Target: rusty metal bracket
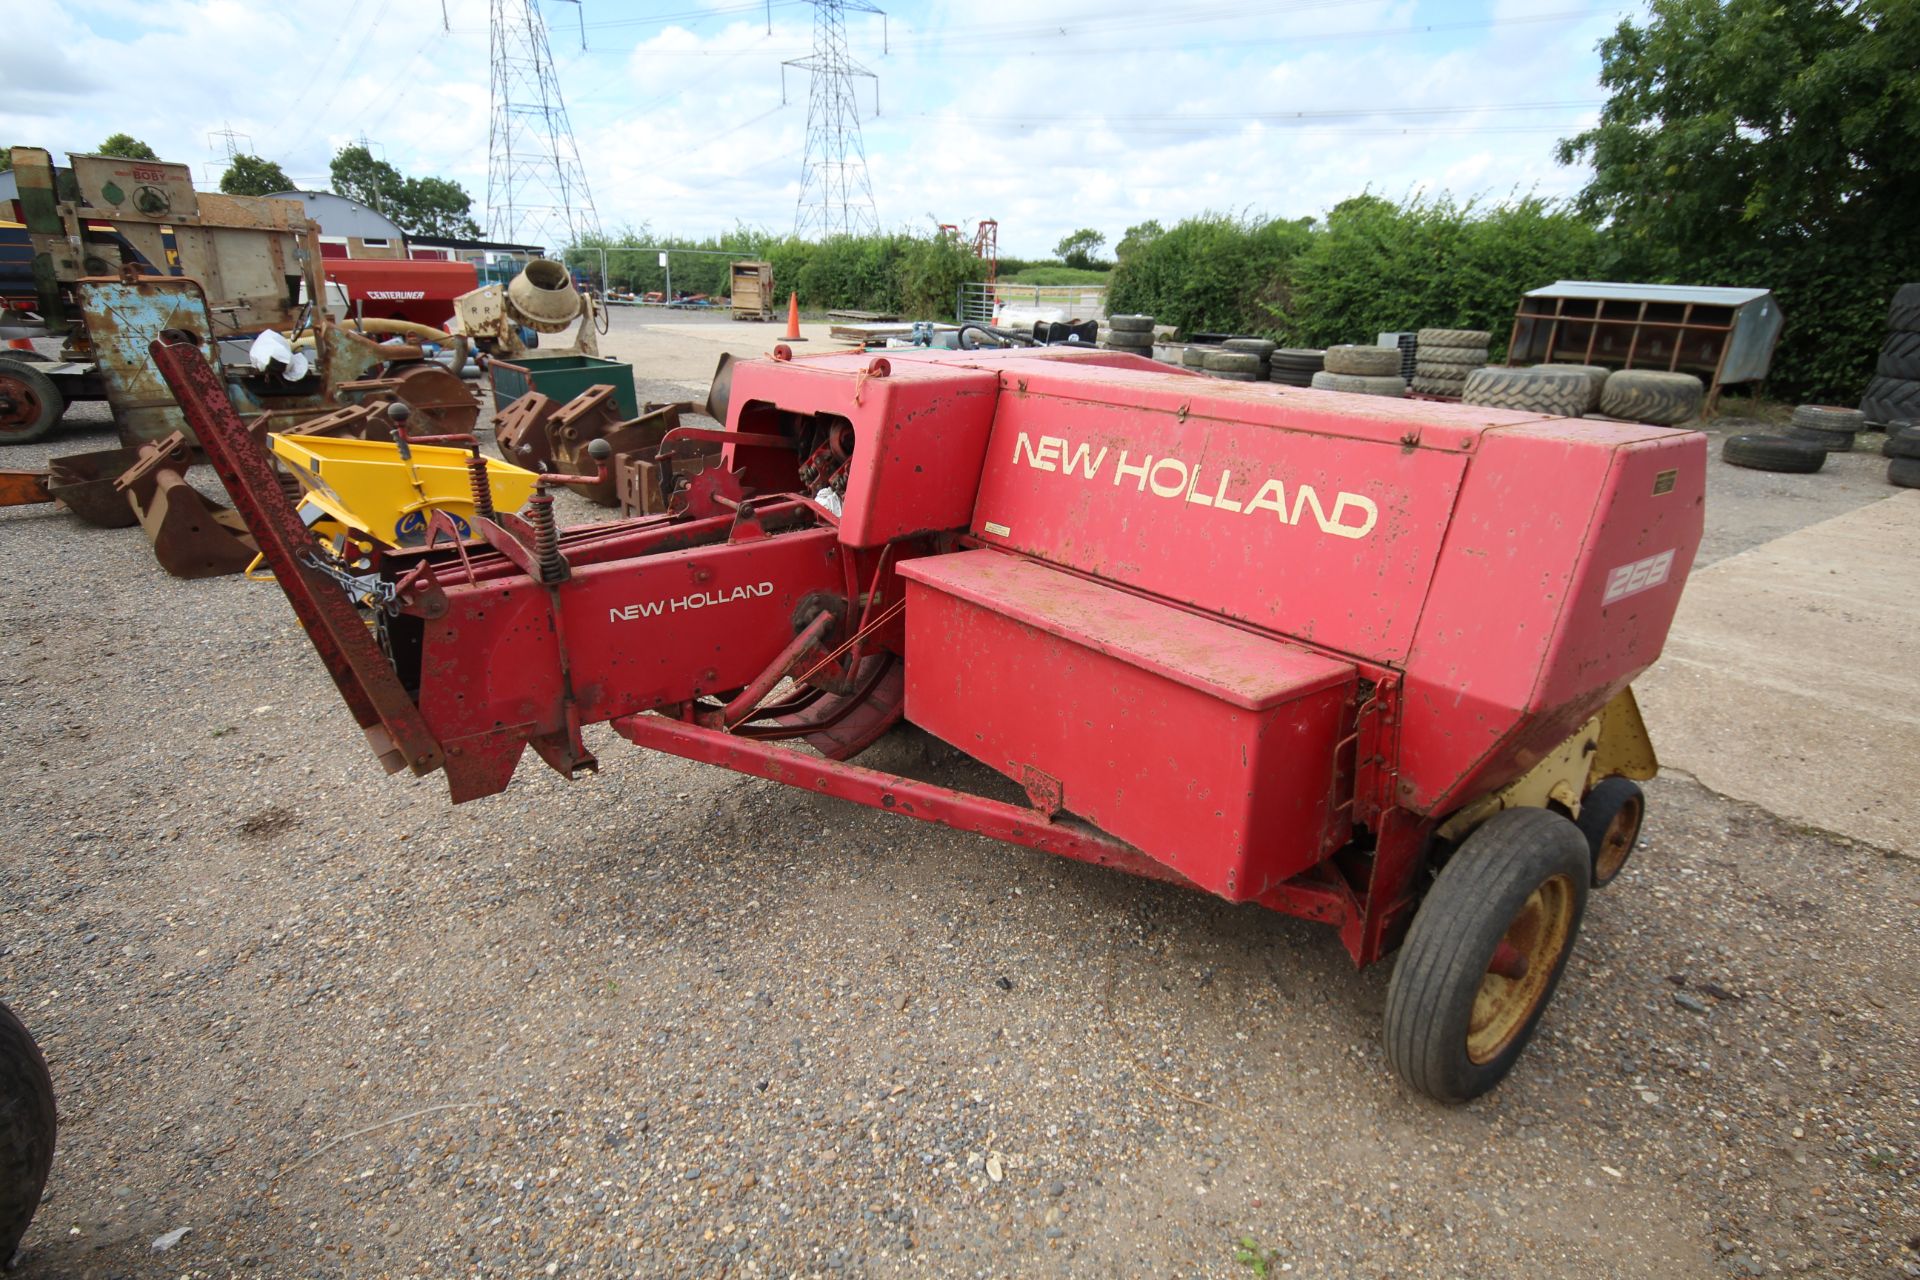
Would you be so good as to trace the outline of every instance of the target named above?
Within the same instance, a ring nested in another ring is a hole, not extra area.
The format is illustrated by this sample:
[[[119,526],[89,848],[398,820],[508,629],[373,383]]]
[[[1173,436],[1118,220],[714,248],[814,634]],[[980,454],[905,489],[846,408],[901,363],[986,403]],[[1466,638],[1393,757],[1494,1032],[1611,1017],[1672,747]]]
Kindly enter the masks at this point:
[[[192,448],[183,432],[175,432],[160,440],[140,447],[138,460],[113,482],[115,490],[126,496],[162,567],[173,576],[191,579],[220,576],[244,571],[258,553],[258,546],[239,516],[229,508],[201,494],[186,478],[193,463]]]

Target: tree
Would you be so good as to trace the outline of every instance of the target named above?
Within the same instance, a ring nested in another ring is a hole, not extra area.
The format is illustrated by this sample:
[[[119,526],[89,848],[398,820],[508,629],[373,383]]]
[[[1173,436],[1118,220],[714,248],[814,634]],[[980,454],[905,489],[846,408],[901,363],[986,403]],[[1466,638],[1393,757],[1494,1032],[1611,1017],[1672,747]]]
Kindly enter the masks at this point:
[[[1091,228],[1083,228],[1063,237],[1055,247],[1055,252],[1067,266],[1082,269],[1092,268],[1095,264],[1094,256],[1106,241],[1105,235]]]
[[[1155,239],[1164,234],[1164,230],[1158,220],[1151,219],[1127,228],[1122,238],[1115,247],[1116,258],[1124,260],[1137,250],[1144,247]]]
[[[393,165],[373,157],[365,145],[350,145],[340,149],[330,164],[330,174],[334,192],[383,213],[398,222],[405,181]]]
[[[1560,161],[1592,163],[1595,175],[1580,197],[1583,209],[1609,220],[1624,271],[1694,283],[1763,285],[1775,289],[1788,322],[1773,381],[1791,393],[1857,397],[1867,374],[1888,297],[1901,281],[1920,273],[1920,126],[1914,70],[1920,63],[1920,7],[1907,0],[1653,0],[1645,26],[1626,20],[1601,44],[1602,82],[1610,94],[1597,126],[1559,144]]]
[[[412,233],[445,237],[478,238],[481,230],[470,215],[472,199],[458,184],[446,179],[429,177],[418,179],[407,179],[402,190],[402,206],[406,220],[402,225]]]
[[[364,145],[343,146],[329,165],[334,191],[383,213],[409,234],[477,238],[481,231],[470,215],[473,200],[457,183],[437,177],[407,178],[392,164],[374,157]]]
[[[111,135],[100,144],[97,154],[118,158],[127,159],[156,161],[160,158],[147,144],[123,132]]]
[[[263,196],[294,189],[293,184],[278,164],[256,156],[242,153],[234,156],[230,165],[220,179],[220,190],[228,195]]]

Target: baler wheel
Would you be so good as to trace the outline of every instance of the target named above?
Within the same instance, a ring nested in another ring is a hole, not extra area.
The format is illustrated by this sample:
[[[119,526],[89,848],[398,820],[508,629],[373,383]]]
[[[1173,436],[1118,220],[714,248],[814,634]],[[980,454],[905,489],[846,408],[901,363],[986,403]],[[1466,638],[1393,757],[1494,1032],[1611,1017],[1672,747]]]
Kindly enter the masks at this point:
[[[1389,1060],[1409,1086],[1441,1102],[1462,1103],[1489,1091],[1507,1075],[1526,1046],[1553,995],[1575,943],[1587,900],[1592,869],[1586,838],[1572,821],[1548,810],[1524,808],[1500,812],[1477,828],[1443,866],[1413,921],[1389,984],[1384,1037]]]
[[[0,1004],[0,1266],[12,1258],[39,1205],[54,1155],[57,1122],[54,1096],[47,1066],[29,1031],[7,1007]]]
[[[1643,790],[1631,779],[1616,776],[1604,779],[1590,790],[1582,802],[1577,824],[1587,840],[1592,860],[1592,887],[1604,887],[1620,873],[1636,845],[1645,813]]]

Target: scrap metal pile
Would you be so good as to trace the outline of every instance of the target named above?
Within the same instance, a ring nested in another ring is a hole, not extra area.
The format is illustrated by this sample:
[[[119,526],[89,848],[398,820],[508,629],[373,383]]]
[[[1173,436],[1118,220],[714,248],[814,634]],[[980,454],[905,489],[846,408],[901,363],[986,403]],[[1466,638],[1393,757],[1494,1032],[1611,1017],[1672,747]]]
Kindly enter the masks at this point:
[[[465,525],[438,511],[409,545],[356,544],[343,559],[317,550],[314,508],[288,496],[268,457],[191,343],[162,339],[152,353],[353,715],[389,771],[444,772],[456,803],[503,791],[527,747],[567,777],[598,766],[582,729],[601,722],[638,745],[1327,923],[1362,965],[1399,949],[1387,1010],[1388,1056],[1412,1088],[1454,1102],[1493,1088],[1518,1059],[1568,962],[1591,889],[1615,879],[1634,847],[1654,759],[1628,685],[1658,657],[1703,530],[1704,438],[1668,428],[1208,381],[1128,354],[1060,348],[744,361],[707,405],[725,426],[674,425],[684,405],[615,420],[601,397],[516,407],[499,423],[503,453],[584,473],[537,475],[523,516],[476,499]],[[956,790],[848,763],[904,717],[1007,777],[1025,803]],[[615,446],[667,500],[666,513],[560,529],[549,489],[560,482],[619,499]],[[719,458],[689,475],[678,455],[717,447]]]

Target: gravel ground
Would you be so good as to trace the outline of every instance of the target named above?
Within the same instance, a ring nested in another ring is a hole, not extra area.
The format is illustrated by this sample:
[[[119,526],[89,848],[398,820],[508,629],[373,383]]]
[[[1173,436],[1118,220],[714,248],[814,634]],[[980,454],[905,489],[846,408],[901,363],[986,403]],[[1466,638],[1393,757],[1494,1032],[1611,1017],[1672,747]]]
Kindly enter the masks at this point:
[[[11,871],[0,917],[0,990],[42,1040],[62,1102],[61,1144],[46,1202],[21,1254],[22,1276],[1061,1275],[1252,1276],[1894,1276],[1920,1274],[1919,867],[1671,779],[1651,785],[1648,835],[1631,871],[1593,903],[1569,977],[1521,1068],[1489,1099],[1447,1110],[1408,1095],[1384,1066],[1379,1035],[1388,966],[1356,974],[1330,930],[640,751],[596,731],[603,773],[569,785],[530,759],[506,794],[452,809],[441,782],[383,776],[275,589],[239,580],[169,580],[136,533],[89,530],[45,508],[0,512],[0,752]],[[876,747],[868,762],[974,787],[988,779],[906,732]],[[72,426],[50,449],[12,449],[13,466],[113,442]]]

